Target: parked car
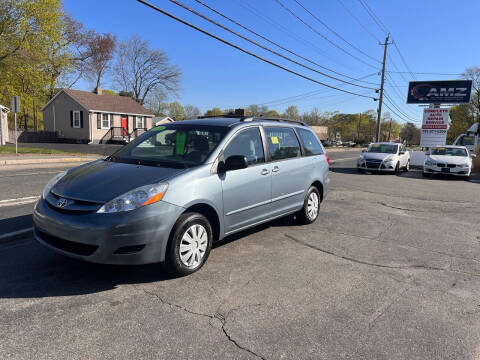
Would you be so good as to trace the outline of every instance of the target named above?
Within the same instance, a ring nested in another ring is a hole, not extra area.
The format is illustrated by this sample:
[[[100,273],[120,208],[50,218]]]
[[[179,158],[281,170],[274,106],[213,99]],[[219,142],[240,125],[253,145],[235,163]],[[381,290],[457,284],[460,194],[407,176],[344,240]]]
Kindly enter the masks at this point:
[[[408,152],[403,144],[384,142],[386,143],[371,143],[366,150],[364,150],[357,161],[357,168],[359,172],[370,171],[393,172],[398,174],[400,170],[409,171],[410,163],[410,153]]]
[[[472,165],[472,157],[477,156],[474,154],[470,154],[468,149],[464,146],[441,146],[431,149],[431,152],[426,153],[423,172],[423,176],[427,177],[431,175],[440,173],[464,177],[468,179],[471,173]]]
[[[453,145],[466,147],[470,153],[474,153],[475,149],[477,149],[478,146],[480,142],[478,129],[479,123],[475,123],[467,130],[466,134],[462,134],[457,138],[453,144]]]
[[[158,126],[140,136],[108,158],[92,162],[57,175],[47,185],[34,210],[34,235],[39,242],[62,254],[92,262],[114,264],[137,264],[165,262],[174,274],[184,275],[197,271],[207,260],[213,242],[258,224],[290,214],[295,214],[301,223],[312,223],[317,219],[321,203],[327,194],[329,185],[329,158],[314,132],[304,124],[260,118],[230,118],[192,120]]]

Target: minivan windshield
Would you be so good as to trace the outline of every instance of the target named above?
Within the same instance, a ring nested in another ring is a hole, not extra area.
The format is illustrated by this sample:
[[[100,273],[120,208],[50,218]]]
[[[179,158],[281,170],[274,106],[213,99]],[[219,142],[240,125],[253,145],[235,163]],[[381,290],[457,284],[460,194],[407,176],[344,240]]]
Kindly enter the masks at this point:
[[[372,144],[368,147],[367,152],[370,153],[384,153],[395,154],[397,153],[398,145],[394,144]]]
[[[465,149],[461,148],[453,148],[441,147],[437,147],[432,151],[432,155],[454,156],[460,156],[464,157],[468,156],[467,152]]]
[[[217,146],[228,132],[229,128],[220,126],[198,125],[184,125],[175,123],[155,127],[142,135],[105,160],[110,161],[128,163],[151,166],[176,167],[184,168],[195,166],[203,163]]]

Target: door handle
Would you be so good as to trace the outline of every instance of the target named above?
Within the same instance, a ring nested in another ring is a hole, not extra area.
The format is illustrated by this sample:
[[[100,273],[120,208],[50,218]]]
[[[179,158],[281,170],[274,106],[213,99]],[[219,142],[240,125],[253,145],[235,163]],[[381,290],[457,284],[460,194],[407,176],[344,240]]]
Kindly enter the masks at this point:
[[[272,171],[273,172],[279,172],[279,170],[280,170],[278,166],[275,166]]]
[[[268,169],[264,169],[261,171],[261,175],[268,175],[270,173]]]

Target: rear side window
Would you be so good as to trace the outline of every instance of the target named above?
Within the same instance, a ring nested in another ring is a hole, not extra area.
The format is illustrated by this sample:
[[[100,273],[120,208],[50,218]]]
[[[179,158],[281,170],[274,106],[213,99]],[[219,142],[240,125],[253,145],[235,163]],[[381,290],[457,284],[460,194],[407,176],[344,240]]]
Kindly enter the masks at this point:
[[[310,131],[305,129],[301,129],[297,128],[297,130],[306,153],[306,155],[318,155],[323,154],[323,150],[316,135]]]
[[[299,143],[295,134],[292,128],[270,127],[266,127],[264,128],[270,155],[272,160],[280,160],[284,159],[297,157],[301,155]]]
[[[265,162],[265,158],[264,153],[260,132],[258,127],[242,130],[233,138],[224,150],[224,157],[225,161],[228,157],[235,155],[242,155],[246,157],[249,165],[252,165]]]

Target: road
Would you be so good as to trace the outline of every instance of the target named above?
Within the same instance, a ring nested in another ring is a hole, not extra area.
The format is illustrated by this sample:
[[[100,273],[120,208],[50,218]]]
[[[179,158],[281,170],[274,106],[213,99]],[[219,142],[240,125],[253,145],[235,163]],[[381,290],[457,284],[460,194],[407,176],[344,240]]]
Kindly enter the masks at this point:
[[[478,220],[480,201],[479,184],[447,179],[425,179],[415,171],[400,176],[357,174],[351,160],[334,164],[331,169],[332,191],[322,205],[321,216],[314,225],[299,226],[289,217],[228,238],[215,246],[206,265],[200,272],[184,278],[172,278],[157,265],[135,267],[103,266],[74,261],[49,251],[30,238],[0,245],[0,351],[3,359],[143,358],[194,359],[381,359],[478,359],[480,354],[480,227]],[[16,184],[29,178],[20,195],[37,194],[51,173],[16,177]]]
[[[0,235],[18,231],[32,227],[32,220],[30,215],[32,211],[34,201],[32,198],[40,195],[46,183],[56,174],[68,168],[69,167],[56,167],[52,168],[43,168],[0,171],[0,187],[2,190],[0,194]],[[360,152],[359,150],[348,151],[332,152],[329,154],[332,160],[343,162],[348,161],[352,158],[357,157]],[[72,151],[78,151],[89,145],[77,144],[53,144],[56,145],[69,145],[76,146],[76,148],[71,148]],[[11,200],[8,206],[2,205],[1,200]],[[28,202],[27,204],[17,205],[14,204]],[[110,150],[117,148],[115,144]]]

